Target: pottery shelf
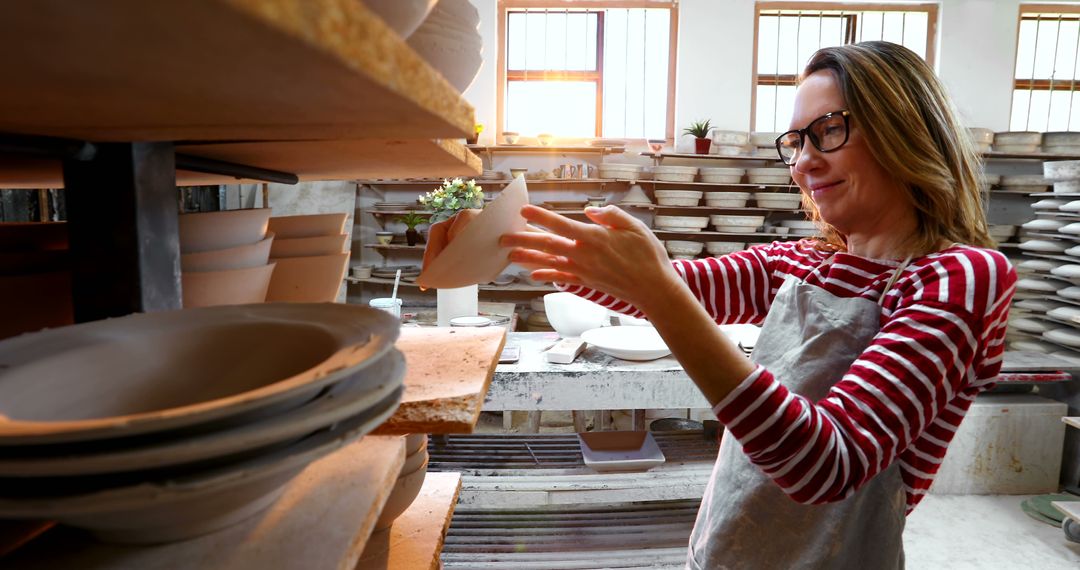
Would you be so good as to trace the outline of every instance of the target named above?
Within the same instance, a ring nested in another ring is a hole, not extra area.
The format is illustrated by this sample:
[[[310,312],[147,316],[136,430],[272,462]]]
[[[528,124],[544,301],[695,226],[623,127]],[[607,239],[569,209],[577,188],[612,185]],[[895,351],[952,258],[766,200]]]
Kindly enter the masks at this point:
[[[778,156],[772,157],[733,155],[705,154],[683,153],[669,153],[663,152],[659,153],[647,152],[641,152],[640,156],[652,158],[657,165],[666,158],[689,159],[726,160],[740,160],[770,162],[781,162]]]
[[[508,285],[503,285],[483,284],[479,285],[479,290],[484,291],[517,291],[540,292],[556,292],[555,286],[519,284],[515,283]],[[372,284],[393,286],[395,279],[385,278],[360,278],[348,276],[344,280],[354,283],[368,283]],[[416,283],[402,280],[399,284],[400,286],[411,287],[420,287]]]
[[[652,204],[617,204],[622,207],[627,208],[653,210],[688,210],[711,211],[735,211],[751,213],[762,213],[766,214],[777,213],[804,214],[804,211],[800,209],[781,209],[754,207],[726,207],[704,206],[676,206]]]
[[[625,152],[625,147],[574,146],[514,145],[479,145],[471,144],[465,146],[476,153],[501,154],[597,154],[601,155],[614,154],[621,154]]]
[[[695,182],[684,182],[664,181],[648,179],[634,180],[617,179],[621,181],[638,184],[686,186],[725,187],[735,188],[742,190],[754,188],[769,188],[798,189],[792,182],[782,184],[766,184],[744,183],[717,183]]]
[[[370,537],[356,568],[367,570],[437,570],[440,566],[440,556],[457,502],[461,487],[461,474],[453,472],[428,472],[418,496],[406,511],[397,517],[389,529],[375,533]]]
[[[757,243],[761,242],[782,241],[796,241],[808,237],[788,234],[766,233],[748,233],[708,231],[690,232],[682,232],[657,229],[652,229],[653,233],[660,239],[668,239],[687,240],[694,237],[715,238],[723,239],[710,239],[710,241],[728,241]]]
[[[545,178],[543,179],[525,179],[528,185],[570,184],[574,185],[583,184],[591,185],[633,181],[605,178]],[[416,186],[441,185],[443,179],[426,181],[382,179],[378,180],[358,180],[358,183],[373,186]],[[480,186],[491,185],[505,186],[511,183],[511,179],[490,179],[474,178]]]
[[[1013,153],[1005,152],[991,151],[989,152],[981,153],[981,156],[988,159],[1010,159],[1033,160],[1075,160],[1080,159],[1080,155],[1070,154],[1042,153]]]
[[[426,245],[421,245],[393,244],[394,243],[388,245],[378,244],[364,244],[363,247],[372,249],[383,250],[395,250],[422,251],[425,249]]]
[[[365,437],[311,464],[285,486],[283,494],[265,511],[231,527],[189,540],[153,546],[117,545],[97,542],[85,533],[64,527],[55,527],[4,558],[5,567],[25,569],[94,568],[101,570],[162,570],[180,567],[259,569],[355,568],[374,528],[375,522],[395,483],[405,459],[404,440],[399,437]],[[440,530],[434,524],[426,533]]]

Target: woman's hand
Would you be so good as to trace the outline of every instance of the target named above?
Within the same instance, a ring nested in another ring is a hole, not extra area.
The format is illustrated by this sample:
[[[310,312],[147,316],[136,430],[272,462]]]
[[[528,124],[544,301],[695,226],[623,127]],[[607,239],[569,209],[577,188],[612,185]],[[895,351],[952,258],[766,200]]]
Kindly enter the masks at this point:
[[[529,223],[547,228],[548,232],[521,232],[503,235],[500,245],[517,248],[509,255],[512,262],[539,268],[533,272],[533,278],[585,286],[607,293],[632,304],[646,313],[653,300],[684,285],[671,265],[662,244],[645,224],[615,206],[585,209],[585,215],[596,224],[578,222],[536,206],[526,205],[520,212]]]
[[[423,257],[422,270],[427,268],[430,264],[446,247],[454,238],[462,232],[467,225],[481,213],[481,209],[466,209],[460,211],[448,219],[431,225],[428,232],[428,238]]]

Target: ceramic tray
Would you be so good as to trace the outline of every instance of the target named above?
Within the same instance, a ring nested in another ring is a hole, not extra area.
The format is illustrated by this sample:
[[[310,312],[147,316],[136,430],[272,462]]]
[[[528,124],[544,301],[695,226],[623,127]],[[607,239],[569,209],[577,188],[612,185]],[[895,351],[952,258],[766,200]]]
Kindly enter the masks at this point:
[[[405,371],[404,354],[393,349],[376,362],[320,394],[314,400],[286,413],[273,415],[263,420],[239,425],[217,431],[164,440],[160,437],[115,449],[111,445],[104,450],[95,450],[92,442],[55,446],[23,446],[0,451],[0,477],[67,476],[83,477],[90,475],[164,468],[222,458],[301,438],[344,419],[355,416],[376,405],[401,386]]]
[[[0,342],[0,411],[0,446],[57,443],[131,436],[197,425],[208,428],[215,421],[250,421],[259,414],[276,413],[301,405],[325,387],[347,378],[392,350],[399,333],[399,322],[387,313],[367,307],[327,303],[309,304],[292,303],[215,307],[133,315],[23,335]]]
[[[622,359],[639,361],[652,360],[666,356],[671,352],[657,332],[654,327],[622,326],[615,326],[592,329],[582,333],[581,338],[591,345],[611,356]]]
[[[110,489],[106,491],[59,497],[0,497],[0,517],[13,518],[52,519],[71,526],[88,529],[102,540],[135,544],[149,544],[182,540],[215,531],[241,521],[265,509],[277,498],[285,484],[311,462],[370,432],[392,415],[399,404],[403,387],[399,387],[384,401],[364,412],[280,450],[185,477]]]
[[[666,460],[651,433],[644,431],[601,431],[578,434],[585,464],[594,470],[602,472],[617,471],[644,471],[663,464]]]
[[[431,263],[415,281],[424,288],[454,288],[488,282],[498,277],[510,263],[508,258],[511,248],[501,247],[498,242],[502,234],[526,230],[526,221],[520,214],[521,208],[528,203],[528,193],[525,178],[518,177],[503,189],[497,198],[485,207],[481,212]]]

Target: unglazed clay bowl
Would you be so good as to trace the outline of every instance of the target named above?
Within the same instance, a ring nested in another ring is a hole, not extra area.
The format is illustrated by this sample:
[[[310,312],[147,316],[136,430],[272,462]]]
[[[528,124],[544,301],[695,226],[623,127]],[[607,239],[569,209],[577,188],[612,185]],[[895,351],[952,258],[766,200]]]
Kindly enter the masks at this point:
[[[220,462],[253,451],[266,451],[274,446],[291,443],[368,410],[389,396],[402,385],[405,369],[404,355],[392,349],[374,362],[320,393],[312,400],[294,409],[208,431],[162,435],[115,445],[104,445],[94,441],[55,445],[7,447],[0,456],[0,481],[30,477],[49,478],[48,487],[57,490],[72,484],[71,478],[77,478],[80,490],[114,487],[119,477],[125,480],[152,480],[197,468],[209,460]],[[414,451],[426,451],[426,436],[423,446]],[[105,474],[109,477],[94,477]]]
[[[349,237],[348,233],[339,235],[319,236],[276,240],[270,248],[270,256],[276,258],[283,258],[316,256],[347,252],[346,245]]]
[[[202,272],[241,269],[259,267],[267,264],[274,239],[274,232],[268,232],[266,238],[257,242],[219,250],[213,250],[201,252],[187,253],[181,255],[181,272]]]
[[[268,229],[268,221],[272,211],[268,208],[262,208],[182,214],[178,219],[180,249],[182,253],[191,253],[218,250],[256,243],[264,239]]]
[[[303,257],[271,258],[277,265],[271,278],[266,296],[266,302],[297,302],[306,303],[335,301],[348,266],[350,253],[337,253],[328,255]]]
[[[398,479],[389,496],[375,525],[376,532],[390,527],[395,519],[407,510],[419,494],[426,476],[428,462],[424,461],[420,467],[409,473],[402,474]]]
[[[389,418],[397,408],[403,389],[399,388],[384,400],[362,413],[342,421],[286,447],[253,457],[216,466],[203,471],[161,480],[145,481],[93,492],[60,496],[16,494],[5,484],[0,499],[0,517],[56,520],[64,524],[88,530],[104,541],[134,544],[154,544],[188,539],[230,526],[261,512],[279,496],[285,484],[313,461],[366,434]]]
[[[102,439],[157,432],[225,420],[240,421],[274,407],[295,407],[390,351],[399,333],[399,323],[387,313],[361,306],[330,304],[259,304],[137,314],[23,335],[0,342],[0,416],[0,446],[55,443]]]
[[[261,266],[238,269],[227,269],[211,271],[188,271],[181,274],[182,307],[188,308],[265,303],[270,282],[275,269],[275,263],[269,263]]]
[[[280,216],[269,218],[268,231],[273,231],[278,239],[289,239],[322,236],[335,236],[344,233],[344,228],[347,216],[345,213],[331,213],[327,214]]]

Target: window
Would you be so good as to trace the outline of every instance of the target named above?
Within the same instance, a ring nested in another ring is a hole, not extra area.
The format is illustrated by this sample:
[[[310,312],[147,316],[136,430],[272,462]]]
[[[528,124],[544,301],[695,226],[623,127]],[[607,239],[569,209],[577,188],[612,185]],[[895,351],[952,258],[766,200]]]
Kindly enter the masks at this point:
[[[1080,7],[1059,5],[1048,6],[1022,5],[1021,9],[1010,123],[1010,131],[1061,131],[1080,130],[1080,98],[1076,92],[1077,65],[1080,46]]]
[[[673,1],[638,1],[631,3],[597,0],[586,2],[540,2],[505,0],[500,2],[500,44],[498,120],[504,130],[515,131],[530,137],[545,131],[558,137],[673,138],[674,40],[676,36],[676,19]]]
[[[812,54],[820,48],[874,40],[890,41],[910,48],[933,65],[933,47],[937,13],[937,5],[927,4],[890,6],[850,4],[816,4],[809,10],[807,4],[770,2],[757,4],[753,129],[765,132],[786,130],[793,110],[797,78]]]

